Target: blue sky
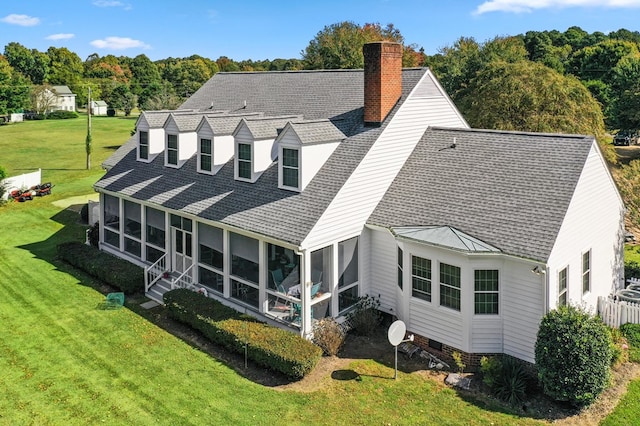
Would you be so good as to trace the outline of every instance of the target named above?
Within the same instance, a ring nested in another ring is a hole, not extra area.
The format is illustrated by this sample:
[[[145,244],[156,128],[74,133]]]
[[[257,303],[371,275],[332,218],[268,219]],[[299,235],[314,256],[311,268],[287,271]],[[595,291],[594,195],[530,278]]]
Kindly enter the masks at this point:
[[[22,0],[3,3],[0,14],[0,50],[9,42],[17,42],[30,49],[46,51],[49,46],[66,47],[79,55],[82,60],[92,53],[134,57],[143,53],[153,60],[197,54],[214,60],[223,55],[236,60],[251,59],[300,58],[301,52],[323,27],[341,21],[352,21],[361,25],[368,22],[393,23],[403,34],[406,42],[422,46],[427,54],[437,53],[438,49],[452,44],[461,36],[472,37],[481,42],[499,35],[515,35],[531,30],[565,30],[571,26],[578,26],[588,32],[600,31],[606,33],[622,28],[634,31],[640,31],[640,0],[343,0],[308,1],[304,0],[190,0],[176,1],[154,0],[81,0],[35,1]]]

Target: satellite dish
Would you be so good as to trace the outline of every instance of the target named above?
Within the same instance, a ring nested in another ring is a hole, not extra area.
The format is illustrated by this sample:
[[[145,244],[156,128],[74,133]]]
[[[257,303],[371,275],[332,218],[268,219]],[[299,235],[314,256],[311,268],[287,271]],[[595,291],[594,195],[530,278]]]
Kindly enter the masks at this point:
[[[397,320],[389,326],[388,335],[388,339],[390,343],[394,346],[398,346],[404,339],[406,332],[406,327],[405,323],[401,320]]]

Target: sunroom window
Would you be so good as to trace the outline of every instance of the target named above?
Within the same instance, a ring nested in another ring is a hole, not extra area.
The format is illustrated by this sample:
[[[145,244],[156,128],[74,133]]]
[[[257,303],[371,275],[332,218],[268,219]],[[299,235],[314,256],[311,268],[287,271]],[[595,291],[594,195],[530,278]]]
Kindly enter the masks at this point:
[[[242,235],[231,232],[229,234],[230,239],[231,263],[231,274],[237,279],[233,281],[238,284],[232,284],[232,296],[246,302],[249,295],[253,294],[253,287],[257,293],[259,280],[259,241],[255,239]],[[239,291],[237,294],[234,293],[235,289]]]
[[[449,265],[444,263],[440,263],[440,305],[446,307],[459,311],[461,308],[461,281],[460,268],[455,266]]]
[[[103,213],[104,217],[104,242],[116,248],[120,248],[120,215],[119,198],[105,194],[103,195],[104,207]]]
[[[403,289],[403,250],[399,247],[398,246],[397,253],[397,265],[398,263],[397,272],[397,284],[400,289]]]
[[[124,232],[125,236],[124,240],[125,248],[124,246],[125,251],[137,257],[141,257],[141,205],[128,200],[124,200]]]
[[[474,310],[475,314],[490,314],[497,315],[499,312],[499,295],[498,270],[474,270]]]
[[[252,175],[252,164],[251,145],[247,144],[239,143],[238,146],[237,173],[239,178],[246,179],[251,179]]]
[[[338,284],[339,290],[338,299],[339,311],[342,312],[348,309],[356,303],[358,298],[358,236],[338,243]]]
[[[178,165],[178,139],[177,135],[171,134],[167,134],[167,158],[166,160],[168,165]]]
[[[223,233],[222,229],[201,223],[198,223],[198,233],[199,247],[198,251],[199,269],[199,282],[204,285],[216,291],[222,293],[224,289],[223,286]]]
[[[149,141],[148,132],[144,131],[140,131],[139,134],[139,158],[143,160],[148,160],[149,150]]]
[[[412,296],[421,299],[425,300],[430,302],[432,293],[431,284],[432,275],[431,266],[431,260],[412,255],[412,263],[411,268],[412,272]]]
[[[199,167],[200,171],[205,172],[212,172],[212,143],[211,139],[207,139],[201,138],[199,146]]]
[[[282,182],[283,186],[294,188],[298,189],[299,185],[299,152],[297,149],[283,148],[282,151]]]
[[[156,262],[165,252],[165,213],[159,210],[149,207],[145,207],[146,211],[146,260],[150,262]]]

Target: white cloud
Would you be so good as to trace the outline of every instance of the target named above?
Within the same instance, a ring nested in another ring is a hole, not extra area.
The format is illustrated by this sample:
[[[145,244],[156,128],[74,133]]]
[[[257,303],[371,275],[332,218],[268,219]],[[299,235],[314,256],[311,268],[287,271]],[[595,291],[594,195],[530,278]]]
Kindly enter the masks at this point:
[[[125,10],[129,10],[133,7],[129,4],[127,4],[120,1],[114,0],[94,0],[92,5],[99,7],[121,7],[125,9]]]
[[[615,8],[640,8],[640,0],[488,0],[479,5],[473,14],[479,15],[484,13],[495,12],[529,13],[537,9],[580,7],[592,7]]]
[[[72,38],[76,36],[74,34],[64,33],[61,33],[57,34],[53,34],[46,37],[46,39],[51,40],[64,40]]]
[[[34,26],[40,24],[40,19],[38,18],[20,14],[10,14],[0,20],[1,21],[10,24],[18,25],[23,26]]]
[[[90,43],[93,46],[97,48],[103,49],[122,50],[132,48],[141,48],[148,49],[151,47],[143,42],[139,40],[135,40],[127,37],[115,37],[107,37],[104,39],[95,40]]]

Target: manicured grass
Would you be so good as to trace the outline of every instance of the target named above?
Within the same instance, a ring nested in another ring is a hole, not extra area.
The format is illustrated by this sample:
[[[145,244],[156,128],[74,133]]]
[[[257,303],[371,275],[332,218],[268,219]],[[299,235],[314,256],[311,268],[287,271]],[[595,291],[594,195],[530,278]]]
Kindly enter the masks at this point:
[[[275,390],[250,382],[222,362],[199,351],[135,313],[133,309],[99,310],[104,297],[89,278],[55,259],[55,247],[60,241],[83,240],[84,228],[78,222],[78,205],[68,205],[92,192],[92,185],[101,174],[98,165],[115,146],[125,141],[133,124],[106,131],[111,137],[98,138],[94,129],[95,156],[92,170],[84,171],[84,129],[75,123],[65,122],[32,122],[0,127],[3,152],[2,160],[10,175],[24,167],[16,162],[28,151],[28,168],[42,167],[45,179],[56,183],[53,195],[22,203],[11,203],[0,209],[0,350],[0,424],[94,425],[151,424],[329,425],[410,424],[466,425],[534,425],[546,422],[516,416],[465,399],[443,384],[417,374],[399,373],[398,380],[393,380],[393,367],[368,360],[359,360],[348,367],[359,375],[360,380],[335,380],[325,377],[319,391],[307,393]],[[46,155],[33,156],[35,144],[23,136],[17,141],[21,129],[34,135],[59,135],[46,141]],[[637,393],[629,403],[638,411]]]
[[[638,262],[636,263],[640,264],[640,245],[632,244],[634,245],[626,244],[625,245],[624,257],[626,262],[633,261]]]

